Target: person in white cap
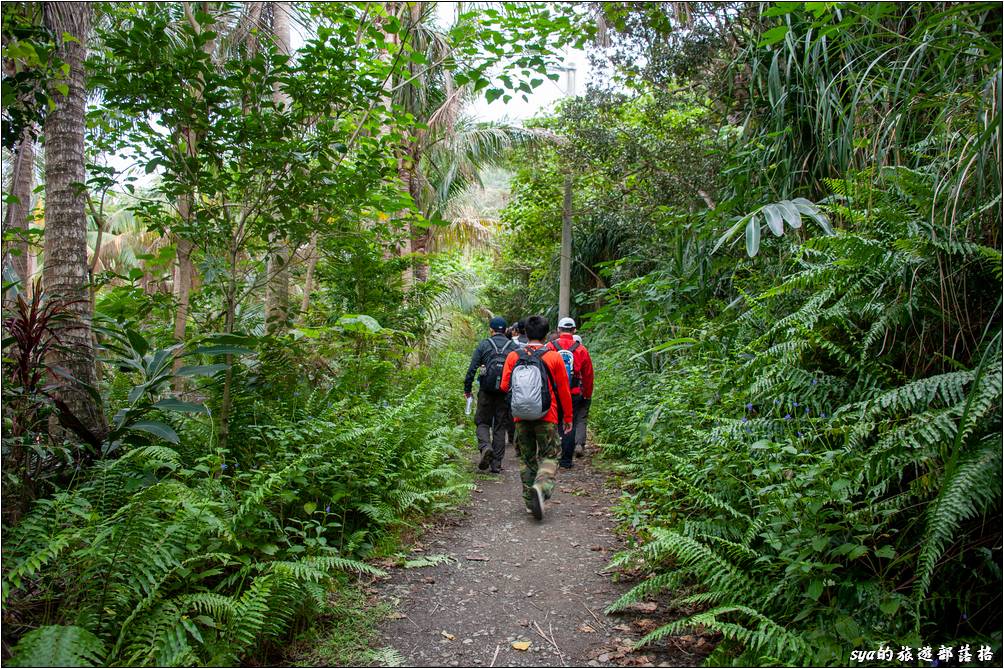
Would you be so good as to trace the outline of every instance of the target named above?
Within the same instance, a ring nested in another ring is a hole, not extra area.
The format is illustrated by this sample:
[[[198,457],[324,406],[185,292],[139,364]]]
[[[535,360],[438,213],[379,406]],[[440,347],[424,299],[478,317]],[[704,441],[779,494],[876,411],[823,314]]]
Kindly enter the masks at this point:
[[[558,338],[548,344],[549,348],[559,353],[562,357],[569,379],[572,396],[573,420],[572,430],[562,433],[562,448],[560,466],[568,469],[573,466],[573,453],[578,458],[585,454],[586,425],[593,392],[594,374],[592,361],[588,351],[580,339],[576,340],[576,323],[571,317],[563,317],[558,324]]]

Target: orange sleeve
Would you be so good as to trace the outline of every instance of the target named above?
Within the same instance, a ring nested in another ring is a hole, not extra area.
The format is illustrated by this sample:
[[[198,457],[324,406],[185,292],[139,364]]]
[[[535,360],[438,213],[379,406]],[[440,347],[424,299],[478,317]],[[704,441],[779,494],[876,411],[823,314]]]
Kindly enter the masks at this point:
[[[511,374],[518,357],[518,353],[514,351],[509,353],[504,364],[500,386],[500,389],[504,392],[509,392],[511,383]]]
[[[562,415],[561,419],[566,423],[571,422],[573,414],[572,409],[572,402],[567,372],[563,361],[560,355],[552,351],[545,355],[546,362],[557,387],[556,389],[557,399],[560,404],[562,411]]]

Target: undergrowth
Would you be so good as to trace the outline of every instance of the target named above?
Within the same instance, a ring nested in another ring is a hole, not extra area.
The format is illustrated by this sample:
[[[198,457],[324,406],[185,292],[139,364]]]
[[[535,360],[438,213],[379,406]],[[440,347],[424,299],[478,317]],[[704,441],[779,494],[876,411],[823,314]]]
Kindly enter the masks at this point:
[[[591,341],[598,367],[593,422],[608,458],[623,463],[629,480],[618,513],[642,540],[614,560],[615,566],[641,565],[649,576],[610,607],[613,611],[663,591],[677,604],[699,612],[652,631],[640,644],[699,626],[723,637],[709,663],[845,665],[852,650],[946,645],[1001,648],[1001,349],[999,292],[981,287],[999,284],[1000,253],[978,244],[939,244],[916,211],[931,207],[932,192],[916,173],[907,173],[886,190],[868,192],[868,207],[845,188],[830,201],[830,212],[854,223],[855,231],[813,239],[793,249],[780,280],[735,279],[743,300],[712,318],[675,320],[660,335],[678,344],[638,354],[623,343],[638,340],[636,310],[647,309],[643,293],[622,299],[619,311],[596,314]],[[956,315],[935,307],[941,296],[966,286],[970,318],[986,327],[959,337],[955,355],[932,355],[944,330],[957,331]],[[659,340],[651,325],[644,335]]]
[[[317,615],[338,616],[328,599],[331,587],[337,602],[348,582],[333,575],[382,573],[364,560],[394,548],[397,534],[424,515],[446,509],[465,498],[470,485],[458,448],[461,431],[458,410],[447,402],[446,384],[459,375],[463,357],[445,352],[429,368],[396,368],[396,382],[362,389],[370,377],[359,376],[357,384],[314,385],[303,380],[265,400],[248,391],[227,449],[218,444],[211,418],[198,416],[175,421],[179,444],[152,443],[127,449],[120,457],[97,462],[77,485],[37,501],[16,526],[5,531],[3,589],[5,637],[19,639],[11,651],[10,665],[233,665],[261,654]],[[238,378],[238,388],[255,384],[252,372]]]

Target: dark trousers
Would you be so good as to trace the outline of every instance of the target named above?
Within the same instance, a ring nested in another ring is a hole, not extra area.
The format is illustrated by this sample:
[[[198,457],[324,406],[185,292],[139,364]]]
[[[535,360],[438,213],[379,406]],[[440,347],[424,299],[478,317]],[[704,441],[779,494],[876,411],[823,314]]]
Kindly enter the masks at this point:
[[[567,432],[561,432],[561,455],[560,464],[571,466],[576,445],[584,445],[586,440],[586,420],[588,416],[588,405],[583,399],[581,395],[572,395],[572,406],[573,410],[572,429]]]
[[[477,407],[475,415],[476,430],[479,450],[483,451],[490,446],[494,452],[493,462],[497,466],[501,465],[505,451],[507,438],[512,422],[507,395],[500,393],[492,393],[481,390],[478,394]]]

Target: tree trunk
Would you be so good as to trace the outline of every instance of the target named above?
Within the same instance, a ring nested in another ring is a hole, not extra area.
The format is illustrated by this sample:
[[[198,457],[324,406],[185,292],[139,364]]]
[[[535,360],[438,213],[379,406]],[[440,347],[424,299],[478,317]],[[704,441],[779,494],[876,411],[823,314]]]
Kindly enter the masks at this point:
[[[562,231],[560,251],[559,284],[559,318],[570,316],[570,299],[571,295],[570,282],[572,247],[572,175],[566,175],[564,181],[563,215],[562,220]]]
[[[289,317],[289,274],[290,250],[288,241],[278,234],[272,236],[274,246],[268,258],[265,308],[267,329],[271,333],[282,331]],[[278,53],[289,56],[290,51],[289,2],[274,2],[273,7],[273,35]],[[289,96],[282,88],[280,82],[273,82],[273,101],[279,113],[284,113],[290,102]]]
[[[191,291],[195,281],[195,270],[191,257],[195,247],[193,242],[175,233],[176,251],[176,263],[173,279],[173,294],[177,305],[176,309],[173,336],[177,343],[183,343],[186,333]],[[182,127],[179,132],[187,157],[192,158],[197,157],[199,134],[190,127]],[[179,194],[178,207],[180,218],[186,223],[186,227],[190,224],[194,200],[192,192]],[[182,367],[183,360],[179,355],[174,359],[173,368],[175,376],[171,383],[175,392],[183,392],[185,385],[185,378],[177,375],[178,370]],[[197,35],[205,28],[196,20],[190,2],[182,2],[183,9],[190,26]],[[216,46],[216,39],[210,39],[203,44],[203,51],[211,58]],[[196,95],[197,99],[201,98],[204,82],[200,80]],[[202,2],[202,10],[208,14],[211,10],[208,2]]]
[[[26,126],[22,132],[14,160],[10,194],[17,200],[8,204],[3,226],[4,230],[19,230],[18,237],[11,243],[11,247],[19,253],[12,255],[11,263],[21,282],[21,290],[27,290],[30,283],[28,233],[32,191],[34,184],[34,159],[35,155],[34,138],[30,128]]]
[[[87,260],[85,194],[81,186],[85,180],[84,144],[85,114],[84,63],[92,10],[87,2],[46,2],[43,6],[44,24],[58,39],[57,55],[69,66],[68,79],[50,81],[50,95],[55,105],[45,119],[44,130],[46,159],[45,172],[46,187],[43,285],[50,296],[68,300],[71,319],[61,334],[63,348],[53,353],[51,362],[65,369],[78,381],[92,386],[96,385],[95,354],[91,330],[92,311],[87,289],[90,282]],[[97,438],[103,439],[107,429],[101,404],[90,394],[67,380],[59,390],[59,398],[74,417]],[[62,84],[68,86],[67,96],[57,90]],[[65,34],[75,39],[62,39]]]
[[[315,231],[311,236],[306,255],[307,266],[300,312],[300,322],[304,324],[309,306],[310,298],[313,287],[314,275],[318,259],[317,247],[318,241],[318,233]]]

